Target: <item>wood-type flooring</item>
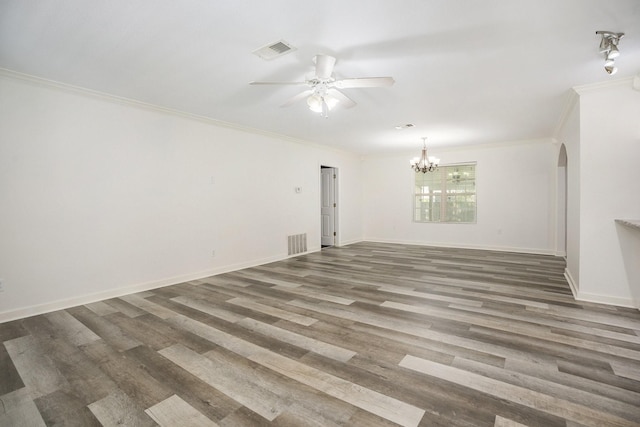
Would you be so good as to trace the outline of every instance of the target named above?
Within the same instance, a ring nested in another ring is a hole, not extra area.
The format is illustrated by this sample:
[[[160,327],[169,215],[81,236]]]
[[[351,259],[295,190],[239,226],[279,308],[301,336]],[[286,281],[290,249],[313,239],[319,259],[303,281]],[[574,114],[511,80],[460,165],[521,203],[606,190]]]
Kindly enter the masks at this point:
[[[640,311],[575,301],[564,278],[564,260],[551,256],[364,242],[325,250],[257,267],[0,324],[0,426],[333,426],[567,426],[640,426]]]

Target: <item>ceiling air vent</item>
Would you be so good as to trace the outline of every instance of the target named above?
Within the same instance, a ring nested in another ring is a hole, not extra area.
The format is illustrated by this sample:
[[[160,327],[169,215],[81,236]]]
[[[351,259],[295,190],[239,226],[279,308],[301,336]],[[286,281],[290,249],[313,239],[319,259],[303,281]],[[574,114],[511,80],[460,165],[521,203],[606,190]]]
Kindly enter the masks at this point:
[[[270,44],[253,51],[253,53],[265,60],[271,60],[278,57],[290,52],[291,52],[297,49],[283,40],[281,40]]]
[[[395,129],[400,130],[406,129],[414,127],[414,124],[408,123],[406,124],[404,124],[395,126]]]

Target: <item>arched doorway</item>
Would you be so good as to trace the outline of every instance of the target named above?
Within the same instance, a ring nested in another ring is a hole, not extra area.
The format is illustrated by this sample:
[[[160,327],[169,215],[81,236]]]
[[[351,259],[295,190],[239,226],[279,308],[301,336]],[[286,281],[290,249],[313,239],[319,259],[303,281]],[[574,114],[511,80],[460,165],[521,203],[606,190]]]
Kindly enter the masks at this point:
[[[557,226],[556,233],[556,251],[557,255],[566,257],[567,239],[567,177],[568,159],[565,145],[561,143],[557,165],[557,192],[556,190],[557,198],[557,217],[556,222]]]

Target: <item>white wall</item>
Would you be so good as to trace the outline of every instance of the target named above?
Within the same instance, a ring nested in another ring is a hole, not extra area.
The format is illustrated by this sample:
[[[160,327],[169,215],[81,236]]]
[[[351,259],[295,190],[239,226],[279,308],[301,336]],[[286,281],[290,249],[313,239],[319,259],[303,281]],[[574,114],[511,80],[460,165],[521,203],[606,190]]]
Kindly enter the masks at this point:
[[[580,160],[581,166],[580,287],[578,298],[624,305],[634,305],[633,294],[639,294],[640,278],[629,276],[626,264],[637,264],[640,260],[632,257],[621,243],[619,232],[637,233],[636,238],[640,238],[640,231],[617,229],[614,219],[640,219],[640,169],[638,165],[640,158],[640,92],[633,90],[630,81],[624,81],[620,84],[580,92]]]
[[[53,309],[283,258],[287,255],[287,235],[307,232],[310,251],[320,249],[320,164],[327,164],[340,169],[340,243],[361,241],[361,161],[354,155],[218,125],[208,122],[36,82],[21,80],[5,74],[0,75],[0,276],[4,281],[4,292],[0,293],[0,321]],[[301,194],[294,193],[295,186],[304,188]]]
[[[442,164],[477,161],[477,224],[460,224],[416,223],[412,221],[414,172],[409,166],[408,160],[414,157],[419,151],[399,155],[368,157],[363,162],[364,192],[363,219],[365,240],[411,243],[446,246],[469,247],[541,253],[555,253],[554,231],[551,225],[555,222],[555,161],[553,157],[554,146],[551,140],[536,141],[454,150],[431,149],[429,153],[440,158]]]

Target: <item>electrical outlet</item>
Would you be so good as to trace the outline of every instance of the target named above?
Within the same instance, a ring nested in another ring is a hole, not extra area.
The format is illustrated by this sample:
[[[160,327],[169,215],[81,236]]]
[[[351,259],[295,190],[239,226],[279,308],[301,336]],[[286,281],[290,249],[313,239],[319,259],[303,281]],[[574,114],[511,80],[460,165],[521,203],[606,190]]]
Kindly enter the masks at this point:
[[[214,250],[211,251],[211,256],[214,257],[215,257],[216,253],[216,251]]]
[[[4,280],[0,278],[0,292],[3,292],[4,290]]]

